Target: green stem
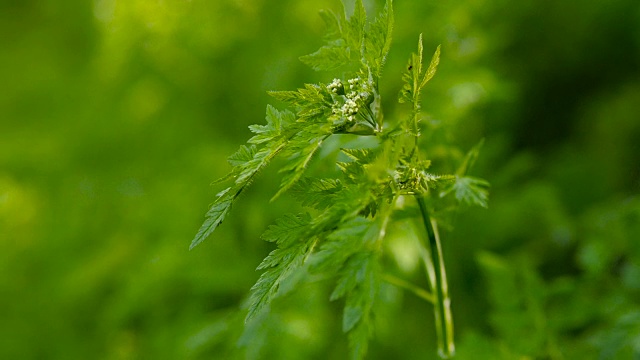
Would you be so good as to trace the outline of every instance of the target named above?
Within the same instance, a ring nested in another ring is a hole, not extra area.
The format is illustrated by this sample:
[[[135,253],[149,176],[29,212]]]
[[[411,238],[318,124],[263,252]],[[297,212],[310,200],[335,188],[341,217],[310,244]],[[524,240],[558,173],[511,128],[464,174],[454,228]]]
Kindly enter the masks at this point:
[[[412,292],[415,295],[431,303],[435,303],[435,298],[432,294],[420,287],[408,282],[404,280],[389,274],[383,274],[381,279],[388,283]]]
[[[430,259],[435,276],[430,276],[432,292],[435,296],[434,311],[438,341],[439,355],[443,358],[450,358],[454,355],[455,351],[453,336],[453,322],[450,305],[444,262],[441,245],[435,221],[431,219],[424,197],[420,195],[416,197],[427,233],[429,241]]]

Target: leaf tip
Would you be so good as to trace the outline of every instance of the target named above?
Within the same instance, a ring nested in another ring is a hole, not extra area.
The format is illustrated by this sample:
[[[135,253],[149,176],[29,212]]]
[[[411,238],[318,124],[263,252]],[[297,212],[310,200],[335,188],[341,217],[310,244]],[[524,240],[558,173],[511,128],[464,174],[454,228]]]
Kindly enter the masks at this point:
[[[197,237],[193,239],[189,247],[189,251],[190,251],[202,242],[203,239],[200,239]]]

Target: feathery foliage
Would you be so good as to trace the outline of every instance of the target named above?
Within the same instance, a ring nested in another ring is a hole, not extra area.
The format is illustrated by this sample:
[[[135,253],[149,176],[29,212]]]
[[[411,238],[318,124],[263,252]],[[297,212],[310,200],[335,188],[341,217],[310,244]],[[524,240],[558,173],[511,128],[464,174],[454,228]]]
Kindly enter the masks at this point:
[[[487,181],[465,175],[477,155],[479,147],[472,149],[462,163],[457,174],[435,174],[430,172],[431,161],[424,158],[419,146],[421,89],[434,77],[439,63],[440,46],[436,50],[428,67],[423,68],[423,46],[420,34],[417,53],[411,55],[403,80],[398,102],[411,104],[409,117],[384,124],[378,84],[391,43],[393,24],[392,0],[388,0],[380,14],[369,23],[361,0],[357,0],[352,15],[321,12],[327,26],[326,44],[314,53],[301,57],[301,61],[317,70],[342,70],[343,76],[327,84],[307,84],[295,91],[274,91],[269,94],[288,105],[290,110],[280,110],[268,105],[266,113],[266,125],[251,125],[252,138],[228,159],[233,168],[222,181],[232,181],[232,185],[218,194],[192,244],[191,249],[207,238],[224,220],[236,199],[260,171],[278,154],[285,157],[280,187],[273,199],[289,191],[306,209],[304,213],[284,215],[261,236],[277,246],[258,267],[263,273],[252,288],[246,321],[250,321],[267,308],[277,295],[284,281],[308,263],[310,272],[334,276],[338,280],[330,299],[345,301],[342,330],[348,334],[351,359],[362,359],[366,354],[369,340],[373,333],[373,319],[379,286],[384,270],[380,260],[388,224],[396,211],[408,215],[424,223],[428,236],[421,249],[431,285],[429,298],[438,299],[435,304],[438,334],[453,334],[440,241],[433,215],[437,208],[433,205],[451,193],[459,203],[487,206]],[[337,133],[376,137],[377,145],[370,148],[340,148],[342,160],[335,164],[339,171],[337,176],[322,177],[307,174],[310,163],[324,143]],[[439,341],[441,355],[447,357],[453,355],[453,339],[442,335]],[[401,197],[409,200],[398,203]]]

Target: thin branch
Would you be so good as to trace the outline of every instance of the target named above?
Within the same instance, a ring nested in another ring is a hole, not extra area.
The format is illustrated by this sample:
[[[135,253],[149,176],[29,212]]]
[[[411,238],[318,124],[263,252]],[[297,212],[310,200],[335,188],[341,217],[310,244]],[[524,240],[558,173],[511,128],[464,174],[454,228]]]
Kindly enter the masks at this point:
[[[390,274],[383,274],[381,279],[388,283],[404,289],[412,293],[420,298],[425,300],[433,304],[435,303],[435,299],[434,295],[422,288],[409,282],[394,276]]]

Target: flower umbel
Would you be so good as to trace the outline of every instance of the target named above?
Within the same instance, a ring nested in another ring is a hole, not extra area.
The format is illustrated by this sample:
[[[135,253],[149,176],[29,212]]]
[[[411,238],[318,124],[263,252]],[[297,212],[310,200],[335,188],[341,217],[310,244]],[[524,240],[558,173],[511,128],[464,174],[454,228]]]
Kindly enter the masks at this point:
[[[352,133],[356,132],[350,127],[358,126],[358,132],[362,132],[362,127],[366,127],[371,134],[377,133],[379,127],[376,122],[370,107],[374,97],[371,84],[367,81],[363,81],[359,76],[346,81],[346,85],[341,79],[334,79],[327,87],[333,98],[332,111],[331,119],[337,132],[345,132]]]

